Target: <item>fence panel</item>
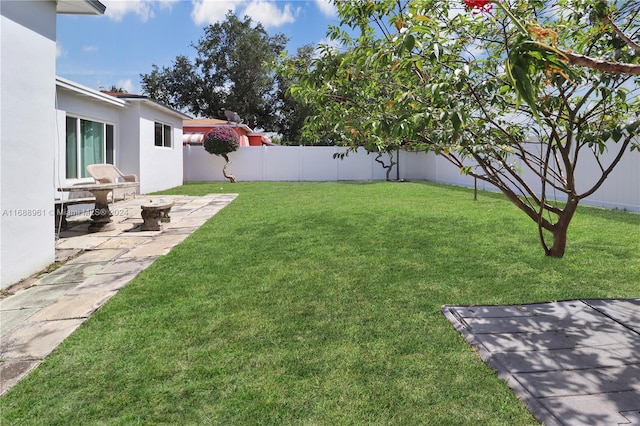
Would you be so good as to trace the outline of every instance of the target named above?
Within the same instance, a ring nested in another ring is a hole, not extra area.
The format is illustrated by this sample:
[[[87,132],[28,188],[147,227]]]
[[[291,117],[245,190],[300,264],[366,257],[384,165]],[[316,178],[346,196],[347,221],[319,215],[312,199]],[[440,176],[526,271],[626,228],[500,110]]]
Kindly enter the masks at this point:
[[[240,181],[313,181],[358,180],[385,180],[386,170],[375,160],[375,156],[362,149],[351,153],[342,160],[332,158],[334,154],[344,152],[345,148],[336,147],[276,146],[242,147],[229,155],[231,162],[228,171]],[[589,205],[640,212],[640,152],[635,151],[627,153],[599,190],[582,202]],[[390,177],[408,180],[427,180],[469,187],[474,187],[474,178],[462,174],[444,158],[430,153],[401,151],[399,157],[399,171],[393,170]],[[184,181],[225,181],[222,171],[225,162],[222,158],[208,154],[202,146],[184,146]],[[599,174],[598,165],[595,161],[591,164],[582,164],[576,176],[577,183],[584,182],[583,189],[590,185]],[[531,171],[525,171],[524,176],[538,194],[541,190],[540,184]],[[478,189],[496,191],[496,187],[478,180]],[[602,160],[609,161],[612,154],[605,153]],[[384,162],[388,164],[388,157],[384,156]],[[556,195],[548,192],[549,198]]]

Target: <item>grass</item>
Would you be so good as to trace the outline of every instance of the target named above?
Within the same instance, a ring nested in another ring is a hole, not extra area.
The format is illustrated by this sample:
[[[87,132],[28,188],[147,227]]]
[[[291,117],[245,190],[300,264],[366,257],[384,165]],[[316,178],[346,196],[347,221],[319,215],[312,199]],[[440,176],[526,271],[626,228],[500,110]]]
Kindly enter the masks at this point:
[[[568,251],[563,260],[546,258],[538,242],[535,225],[498,194],[482,193],[475,202],[471,190],[428,183],[238,183],[190,184],[164,193],[199,195],[217,192],[238,192],[239,197],[167,255],[157,260],[84,324],[21,383],[0,399],[1,425],[173,424],[259,425],[264,424],[344,425],[381,424],[488,425],[537,424],[525,407],[478,357],[440,313],[443,304],[514,304],[581,298],[639,297],[640,215],[582,207],[570,227]]]

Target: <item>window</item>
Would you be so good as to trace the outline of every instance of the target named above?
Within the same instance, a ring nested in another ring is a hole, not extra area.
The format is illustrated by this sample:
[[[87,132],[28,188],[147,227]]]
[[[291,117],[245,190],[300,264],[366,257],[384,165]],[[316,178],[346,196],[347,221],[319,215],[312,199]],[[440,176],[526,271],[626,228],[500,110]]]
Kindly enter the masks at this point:
[[[80,178],[89,177],[87,170],[87,165],[94,164],[107,163],[114,164],[114,126],[111,124],[82,119],[75,117],[66,117],[66,178]]]
[[[160,122],[155,122],[155,146],[162,147],[172,147],[172,130],[171,126]]]

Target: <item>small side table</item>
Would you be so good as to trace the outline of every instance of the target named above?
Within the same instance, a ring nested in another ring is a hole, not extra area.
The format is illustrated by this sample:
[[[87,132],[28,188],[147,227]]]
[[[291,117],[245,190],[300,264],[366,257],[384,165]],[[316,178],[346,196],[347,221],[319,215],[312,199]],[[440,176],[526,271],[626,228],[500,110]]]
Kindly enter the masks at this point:
[[[137,187],[139,184],[136,182],[121,182],[117,183],[91,183],[63,186],[57,189],[61,192],[80,192],[89,191],[95,196],[95,205],[88,230],[89,233],[108,231],[115,229],[114,225],[111,220],[112,213],[110,211],[107,197],[109,193],[116,189]]]
[[[161,222],[166,223],[170,222],[169,212],[174,203],[173,201],[167,201],[161,199],[157,200],[152,200],[141,205],[141,215],[144,221],[141,228],[144,231],[160,231],[162,228]]]

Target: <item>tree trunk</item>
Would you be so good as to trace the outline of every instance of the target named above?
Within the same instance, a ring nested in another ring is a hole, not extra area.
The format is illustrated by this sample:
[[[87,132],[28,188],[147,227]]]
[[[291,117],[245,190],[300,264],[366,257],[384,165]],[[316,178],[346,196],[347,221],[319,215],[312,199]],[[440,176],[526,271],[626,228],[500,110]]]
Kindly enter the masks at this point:
[[[390,164],[387,166],[381,159],[383,153],[379,152],[377,156],[375,157],[374,161],[382,165],[383,169],[387,170],[386,171],[386,181],[391,181],[390,176],[390,174],[392,170],[394,165],[397,163],[393,161],[393,154],[394,153],[390,152],[388,154],[390,158]]]
[[[571,197],[565,206],[558,218],[558,222],[553,225],[551,229],[547,228],[547,230],[551,232],[553,237],[553,243],[551,247],[547,247],[543,242],[545,249],[545,254],[550,257],[561,258],[564,256],[567,242],[567,235],[568,229],[579,203],[579,198],[575,197]]]
[[[550,257],[561,258],[564,256],[566,247],[567,239],[568,224],[561,226],[556,226],[552,234],[553,236],[553,243],[551,247],[545,249],[545,254]]]
[[[230,163],[228,156],[226,154],[222,154],[222,155],[226,162],[223,168],[223,173],[224,177],[228,179],[231,183],[235,183],[235,177],[232,175],[227,173],[227,168]]]

